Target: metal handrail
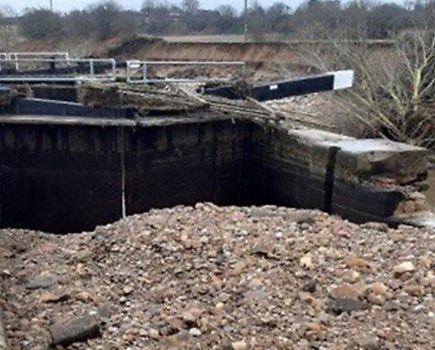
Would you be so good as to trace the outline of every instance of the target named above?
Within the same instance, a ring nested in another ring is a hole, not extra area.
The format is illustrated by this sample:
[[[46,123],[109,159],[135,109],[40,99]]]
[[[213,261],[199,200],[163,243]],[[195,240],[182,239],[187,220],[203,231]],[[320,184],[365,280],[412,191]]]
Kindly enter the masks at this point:
[[[23,58],[19,59],[13,58],[15,59],[8,59],[0,61],[4,65],[9,63],[13,64],[18,63],[24,63],[35,64],[40,63],[61,64],[70,67],[75,63],[82,63],[89,64],[89,73],[78,75],[71,74],[63,75],[34,75],[12,74],[4,75],[0,74],[0,82],[35,81],[44,81],[48,82],[65,81],[105,80],[112,81],[116,80],[116,61],[110,58],[100,59],[96,59],[92,58],[88,59],[74,58],[63,59],[59,58]],[[99,63],[105,63],[110,65],[110,71],[104,75],[96,74],[95,71],[95,66]]]
[[[68,52],[56,51],[51,52],[49,51],[40,51],[36,52],[11,52],[7,53],[8,57],[11,58],[18,58],[16,59],[27,57],[32,57],[37,58],[43,56],[41,57],[46,57],[51,58],[56,57],[66,59],[70,59],[69,54]],[[23,56],[25,57],[20,57]]]
[[[228,81],[228,79],[219,78],[211,79],[207,78],[201,79],[177,79],[171,78],[167,79],[149,79],[147,75],[148,73],[148,67],[154,65],[192,65],[196,66],[203,65],[213,65],[226,66],[224,65],[241,66],[244,74],[245,71],[246,63],[242,61],[152,61],[130,60],[126,61],[127,77],[127,83],[135,84],[140,83],[144,84],[151,83],[156,83],[160,82],[167,83],[178,83],[199,82],[222,81]],[[133,69],[141,69],[141,78],[137,79],[133,79]]]
[[[70,59],[69,54],[68,52],[58,51],[40,51],[38,52],[8,52],[0,53],[0,60],[14,60],[18,61],[19,59],[28,58],[53,58]],[[19,70],[19,62],[16,62],[15,66],[16,70]],[[0,69],[1,71],[1,67],[0,65]]]

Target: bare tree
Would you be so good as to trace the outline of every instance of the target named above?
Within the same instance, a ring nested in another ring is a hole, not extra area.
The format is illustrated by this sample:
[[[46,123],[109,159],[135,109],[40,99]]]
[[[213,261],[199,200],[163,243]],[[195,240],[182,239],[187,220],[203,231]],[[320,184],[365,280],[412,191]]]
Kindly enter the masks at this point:
[[[345,35],[339,38],[330,39],[327,44],[319,47],[310,46],[305,53],[320,70],[351,69],[355,70],[356,82],[354,88],[339,95],[339,101],[350,117],[349,122],[357,120],[370,134],[425,147],[435,147],[435,31],[428,27],[418,28],[403,32],[390,42],[378,42],[368,39],[362,35],[356,40],[351,40]]]
[[[199,7],[199,1],[197,0],[183,0],[182,3],[182,8],[184,12],[190,15],[193,15],[198,11]]]
[[[0,50],[11,51],[13,47],[18,41],[18,27],[16,21],[16,15],[12,8],[8,6],[4,6],[0,8]]]

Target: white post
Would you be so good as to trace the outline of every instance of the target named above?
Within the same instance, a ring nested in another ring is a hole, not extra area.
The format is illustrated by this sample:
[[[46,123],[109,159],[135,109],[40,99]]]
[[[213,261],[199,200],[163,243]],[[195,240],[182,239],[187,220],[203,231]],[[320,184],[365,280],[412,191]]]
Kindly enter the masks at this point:
[[[90,64],[90,72],[91,78],[94,78],[95,73],[94,66],[94,60],[92,59],[91,58],[89,62]]]
[[[13,54],[11,57],[11,58],[14,57],[15,63],[15,68],[17,72],[19,69],[18,56],[17,54]]]
[[[142,71],[143,75],[143,79],[144,83],[147,83],[147,63],[145,62],[143,62]]]

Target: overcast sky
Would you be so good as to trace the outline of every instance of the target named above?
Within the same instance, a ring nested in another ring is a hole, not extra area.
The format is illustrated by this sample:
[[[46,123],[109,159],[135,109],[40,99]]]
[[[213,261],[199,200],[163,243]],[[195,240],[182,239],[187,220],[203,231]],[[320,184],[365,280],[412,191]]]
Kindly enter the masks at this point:
[[[17,11],[20,11],[27,7],[49,7],[50,0],[0,0],[0,7],[6,6],[10,6]],[[53,0],[54,8],[56,11],[65,12],[74,9],[78,9],[86,7],[87,5],[97,2],[94,0]],[[202,8],[214,8],[224,4],[229,4],[239,10],[243,7],[244,0],[199,0]],[[117,2],[126,8],[138,10],[144,0],[118,0]],[[293,9],[297,7],[303,0],[281,0]],[[279,0],[256,0],[266,7]],[[180,3],[182,0],[168,0],[172,3]],[[404,0],[392,0],[392,2],[403,3]],[[253,2],[255,0],[248,0],[249,2]]]

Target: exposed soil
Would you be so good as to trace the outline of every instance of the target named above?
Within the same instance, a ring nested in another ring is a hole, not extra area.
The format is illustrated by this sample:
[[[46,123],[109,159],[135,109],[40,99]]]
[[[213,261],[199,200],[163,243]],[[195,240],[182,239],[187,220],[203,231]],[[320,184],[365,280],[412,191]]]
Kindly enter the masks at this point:
[[[112,47],[107,53],[110,56],[121,58],[176,60],[206,60],[221,61],[236,60],[254,63],[255,62],[277,62],[289,64],[293,63],[298,64],[303,62],[295,62],[294,48],[286,44],[248,43],[195,43],[167,42],[161,39],[145,37],[135,37],[121,43],[120,45]]]
[[[405,226],[395,230],[381,224],[356,225],[318,211],[298,210],[270,206],[258,208],[217,207],[211,204],[197,204],[195,208],[185,207],[153,211],[130,217],[113,224],[97,228],[94,232],[59,236],[22,230],[0,230],[0,286],[3,293],[0,307],[5,310],[5,324],[13,349],[46,349],[50,341],[50,327],[76,316],[91,315],[101,322],[100,335],[71,345],[73,349],[432,349],[435,342],[435,303],[433,294],[435,283],[434,232]]]
[[[281,41],[243,42],[240,36],[169,37],[164,38],[144,36],[134,36],[129,38],[119,37],[104,41],[95,42],[95,40],[65,41],[22,41],[16,45],[15,51],[68,51],[71,57],[112,57],[120,61],[127,60],[173,60],[218,61],[244,61],[249,66],[248,76],[256,80],[281,79],[318,72],[316,66],[306,57],[311,45],[321,46],[326,55],[331,44],[327,42],[294,41],[290,42]],[[374,50],[389,48],[391,42],[374,41],[370,43]],[[229,70],[219,68],[220,72]]]

